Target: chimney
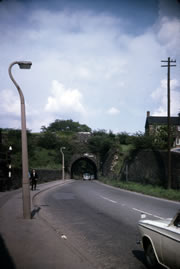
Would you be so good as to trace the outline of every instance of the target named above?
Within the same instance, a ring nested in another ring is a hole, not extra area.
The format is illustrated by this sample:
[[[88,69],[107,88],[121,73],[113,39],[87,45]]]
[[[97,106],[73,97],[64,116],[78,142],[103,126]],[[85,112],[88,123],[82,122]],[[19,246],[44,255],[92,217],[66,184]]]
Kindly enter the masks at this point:
[[[147,111],[147,117],[151,116],[150,115],[150,111]]]

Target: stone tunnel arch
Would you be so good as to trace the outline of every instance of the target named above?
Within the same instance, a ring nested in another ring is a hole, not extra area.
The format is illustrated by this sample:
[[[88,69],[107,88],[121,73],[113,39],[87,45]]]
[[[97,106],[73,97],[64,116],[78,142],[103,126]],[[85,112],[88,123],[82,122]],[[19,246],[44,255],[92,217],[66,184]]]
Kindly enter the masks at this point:
[[[78,162],[84,161],[88,163],[92,168],[93,174],[94,174],[94,178],[97,179],[98,177],[98,165],[96,159],[93,157],[95,156],[91,157],[89,157],[84,155],[82,156],[77,156],[73,158],[69,166],[69,173],[72,179],[74,176],[74,172],[75,172],[74,170],[76,166],[77,164],[78,166]],[[86,172],[90,172],[88,171],[83,171]]]

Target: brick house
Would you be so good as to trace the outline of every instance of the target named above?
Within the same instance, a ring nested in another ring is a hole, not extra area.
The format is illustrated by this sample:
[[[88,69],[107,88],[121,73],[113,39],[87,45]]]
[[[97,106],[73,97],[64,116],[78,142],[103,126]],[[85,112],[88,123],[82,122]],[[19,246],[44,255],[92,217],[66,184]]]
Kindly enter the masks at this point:
[[[155,134],[157,129],[162,126],[167,126],[168,124],[168,117],[164,116],[151,116],[149,111],[147,111],[147,113],[145,125],[145,133],[150,135]],[[173,146],[176,147],[180,147],[180,112],[176,117],[174,116],[170,118],[170,123],[173,128],[174,126],[175,132],[175,138]]]

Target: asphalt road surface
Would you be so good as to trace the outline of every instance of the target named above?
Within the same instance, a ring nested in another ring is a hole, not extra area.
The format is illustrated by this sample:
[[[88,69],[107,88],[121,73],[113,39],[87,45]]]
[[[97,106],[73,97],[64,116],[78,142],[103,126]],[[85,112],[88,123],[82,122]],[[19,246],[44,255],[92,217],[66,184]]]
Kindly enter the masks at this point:
[[[107,186],[96,181],[74,181],[74,182],[44,193],[41,197],[41,202],[39,205],[43,212],[44,217],[56,232],[62,236],[75,252],[87,258],[92,265],[92,268],[115,269],[141,269],[146,268],[145,263],[144,253],[140,246],[135,243],[139,238],[138,229],[137,225],[141,215],[141,212],[146,214],[148,218],[164,218],[173,217],[180,207],[180,203],[166,201],[161,199],[153,198],[139,194],[121,190]]]

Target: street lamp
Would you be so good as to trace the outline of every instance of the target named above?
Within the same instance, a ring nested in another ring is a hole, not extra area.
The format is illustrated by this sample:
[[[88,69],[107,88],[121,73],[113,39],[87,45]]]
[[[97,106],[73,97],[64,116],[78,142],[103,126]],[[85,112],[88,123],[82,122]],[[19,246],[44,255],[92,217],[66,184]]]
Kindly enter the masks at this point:
[[[18,64],[20,69],[30,69],[32,64],[31,62],[21,61],[15,61],[10,64],[8,71],[11,79],[15,85],[18,91],[20,97],[21,107],[21,132],[22,152],[22,181],[23,201],[23,215],[25,219],[30,219],[31,217],[30,195],[29,183],[28,172],[28,159],[27,142],[26,123],[25,107],[25,103],[23,94],[19,86],[13,77],[11,72],[11,68],[16,64]]]
[[[61,146],[60,151],[62,155],[62,180],[64,180],[64,154],[62,150],[67,148],[63,147],[62,147]]]

